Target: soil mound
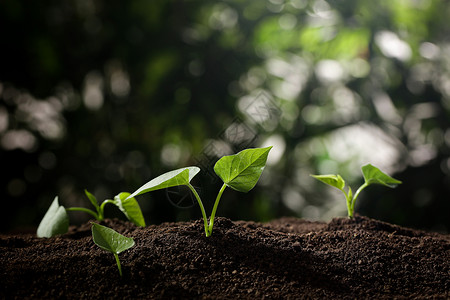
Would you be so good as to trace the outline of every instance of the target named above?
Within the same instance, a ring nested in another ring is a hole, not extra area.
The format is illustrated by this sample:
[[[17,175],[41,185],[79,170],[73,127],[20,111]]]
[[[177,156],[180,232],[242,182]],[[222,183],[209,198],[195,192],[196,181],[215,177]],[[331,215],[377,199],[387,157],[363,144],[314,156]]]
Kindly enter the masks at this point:
[[[234,222],[224,218],[216,218],[213,234],[207,239],[204,234],[203,221],[168,223],[139,228],[129,223],[117,220],[107,220],[101,223],[135,240],[135,246],[119,255],[123,271],[123,277],[119,276],[113,255],[102,250],[93,243],[89,223],[76,228],[72,226],[68,234],[48,239],[39,239],[32,235],[0,235],[0,299],[50,299],[54,298],[87,299],[115,298],[120,299],[251,299],[348,298],[450,298],[450,236],[414,230],[358,216],[353,219],[337,218],[328,223],[313,222],[292,218],[284,218],[265,223],[238,221]]]

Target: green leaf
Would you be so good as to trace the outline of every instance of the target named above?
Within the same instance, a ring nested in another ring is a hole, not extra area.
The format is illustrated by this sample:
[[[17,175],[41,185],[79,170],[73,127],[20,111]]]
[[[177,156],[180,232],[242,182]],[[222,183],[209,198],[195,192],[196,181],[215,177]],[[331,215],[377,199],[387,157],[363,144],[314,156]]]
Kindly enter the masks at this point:
[[[94,207],[98,210],[99,207],[98,202],[95,196],[86,190],[85,189],[85,193],[88,198]]]
[[[138,203],[134,197],[129,198],[130,193],[123,192],[118,195],[114,197],[114,203],[125,215],[128,219],[136,225],[144,227],[146,226],[144,218],[142,212]]]
[[[331,186],[338,188],[338,189],[343,191],[343,190],[345,186],[345,182],[343,178],[339,175],[335,175],[329,174],[331,175],[310,175],[313,177]]]
[[[58,197],[56,196],[48,210],[41,221],[38,227],[37,232],[37,237],[51,237],[59,234],[63,234],[68,231],[69,221],[67,213],[64,207],[59,205],[58,201]]]
[[[122,235],[112,229],[105,226],[100,225],[96,223],[92,223],[92,234],[94,243],[102,249],[110,252],[114,254],[118,254],[134,246],[135,242],[134,242],[133,238],[129,238]]]
[[[242,192],[248,192],[255,186],[263,171],[267,160],[268,154],[272,147],[272,146],[264,148],[256,148],[244,150],[234,155],[225,156],[218,160],[214,167],[214,171],[222,180],[225,184],[235,190]]]
[[[127,197],[129,198],[133,197],[152,191],[172,187],[182,185],[187,185],[191,180],[200,170],[198,167],[187,167],[168,172],[161,175],[157,177],[145,184],[133,193]]]
[[[395,188],[397,185],[402,183],[402,182],[398,180],[393,178],[379,170],[378,168],[370,164],[367,164],[361,168],[365,181],[367,185],[372,184],[380,184],[391,188]]]

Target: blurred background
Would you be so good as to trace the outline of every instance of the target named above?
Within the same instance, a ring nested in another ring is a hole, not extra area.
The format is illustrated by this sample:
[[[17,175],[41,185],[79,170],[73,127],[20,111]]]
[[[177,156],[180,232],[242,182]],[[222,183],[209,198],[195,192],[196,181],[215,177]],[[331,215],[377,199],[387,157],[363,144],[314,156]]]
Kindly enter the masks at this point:
[[[361,194],[356,206],[357,213],[401,225],[442,232],[450,231],[450,52],[449,1],[415,0],[358,1],[354,0],[230,0],[224,1],[168,0],[134,1],[76,0],[40,1],[0,0],[0,94],[1,232],[37,226],[56,194],[64,206],[90,206],[83,189],[90,190],[101,202],[123,191],[132,192],[151,179],[169,170],[192,165],[202,167],[202,173],[192,180],[202,197],[209,215],[220,184],[212,169],[218,157],[252,147],[273,145],[265,171],[256,188],[247,194],[226,190],[216,215],[234,219],[265,221],[282,216],[296,216],[316,220],[326,220],[347,214],[342,193],[311,178],[309,174],[341,174],[354,190],[363,182],[360,166],[371,163],[404,183],[395,189],[372,185]],[[179,188],[142,195],[137,198],[148,224],[201,218],[200,211],[186,189]],[[70,212],[71,224],[78,224],[90,218],[84,213]],[[106,215],[122,217],[116,208],[108,207]]]

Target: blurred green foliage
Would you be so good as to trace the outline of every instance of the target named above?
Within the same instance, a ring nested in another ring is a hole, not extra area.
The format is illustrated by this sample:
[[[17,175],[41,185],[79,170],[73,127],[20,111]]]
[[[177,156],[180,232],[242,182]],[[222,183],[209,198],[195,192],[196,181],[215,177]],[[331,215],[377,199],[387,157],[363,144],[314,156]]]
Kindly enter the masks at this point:
[[[305,0],[223,1],[132,1],[114,2],[82,0],[40,1],[7,0],[0,2],[0,160],[2,167],[1,194],[7,215],[2,220],[1,229],[37,225],[56,194],[65,206],[82,205],[83,189],[91,190],[99,198],[110,198],[122,191],[131,191],[167,170],[197,164],[203,169],[202,179],[195,182],[207,207],[212,205],[219,181],[211,175],[212,165],[221,156],[252,146],[274,145],[267,167],[256,190],[244,195],[225,193],[220,214],[235,219],[266,220],[284,215],[328,219],[335,216],[345,216],[345,205],[339,195],[315,182],[308,174],[340,173],[353,184],[361,183],[360,166],[370,162],[405,183],[395,190],[370,189],[360,200],[357,212],[399,224],[441,231],[450,230],[449,156],[450,138],[450,52],[448,18],[450,11],[449,1],[414,0],[382,1]],[[165,191],[139,200],[148,223],[199,218],[198,211],[182,191]],[[86,221],[75,214],[70,215],[77,222]]]

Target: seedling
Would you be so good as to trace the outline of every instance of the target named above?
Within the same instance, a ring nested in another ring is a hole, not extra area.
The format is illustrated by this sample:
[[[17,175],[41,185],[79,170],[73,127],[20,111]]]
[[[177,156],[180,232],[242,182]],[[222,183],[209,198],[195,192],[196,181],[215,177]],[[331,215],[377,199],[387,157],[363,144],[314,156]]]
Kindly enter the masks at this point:
[[[85,191],[86,195],[94,207],[95,207],[96,211],[82,207],[73,207],[65,209],[68,211],[82,211],[87,213],[93,216],[96,220],[100,221],[104,220],[104,208],[107,203],[112,204],[118,207],[124,214],[129,220],[138,226],[145,226],[145,221],[142,214],[140,207],[135,198],[129,197],[130,193],[123,192],[114,197],[114,200],[106,199],[99,205],[96,197],[86,190]]]
[[[200,207],[202,215],[204,221],[205,233],[207,237],[211,236],[213,228],[216,211],[222,195],[227,186],[237,191],[244,192],[248,192],[255,186],[263,171],[266,163],[269,151],[272,147],[247,149],[233,155],[225,156],[218,160],[214,167],[214,172],[222,179],[223,184],[217,195],[208,224],[208,221],[203,204],[199,195],[190,182],[193,177],[201,170],[197,167],[188,167],[179,169],[165,173],[147,183],[127,197],[134,197],[152,191],[176,186],[185,185],[192,191]]]
[[[120,261],[118,255],[122,252],[134,246],[135,244],[133,238],[129,238],[122,235],[110,228],[92,222],[92,235],[94,243],[102,249],[112,253],[114,256],[116,261],[120,276],[122,276],[122,271]]]
[[[138,203],[134,197],[129,197],[130,193],[123,192],[114,197],[114,201],[109,199],[105,200],[99,205],[95,196],[85,190],[86,195],[95,209],[95,211],[84,207],[75,207],[65,208],[58,204],[58,198],[56,197],[40,224],[37,231],[37,237],[50,237],[67,232],[69,221],[67,211],[80,211],[85,212],[93,216],[96,220],[100,221],[104,220],[104,208],[107,203],[112,204],[118,207],[122,211],[129,221],[133,222],[135,225],[145,227],[145,221]]]
[[[63,206],[60,206],[58,202],[58,197],[55,197],[51,205],[42,220],[38,227],[37,232],[37,237],[49,237],[68,232],[69,220],[66,211]]]
[[[354,208],[356,200],[362,190],[368,186],[372,184],[378,184],[393,188],[402,183],[402,182],[389,176],[381,171],[376,167],[370,164],[366,164],[361,168],[365,181],[358,189],[354,195],[349,185],[347,193],[344,189],[345,187],[345,182],[343,178],[339,175],[310,175],[313,177],[327,184],[337,188],[343,192],[346,198],[347,207],[348,213],[348,218],[353,218],[354,212]]]

